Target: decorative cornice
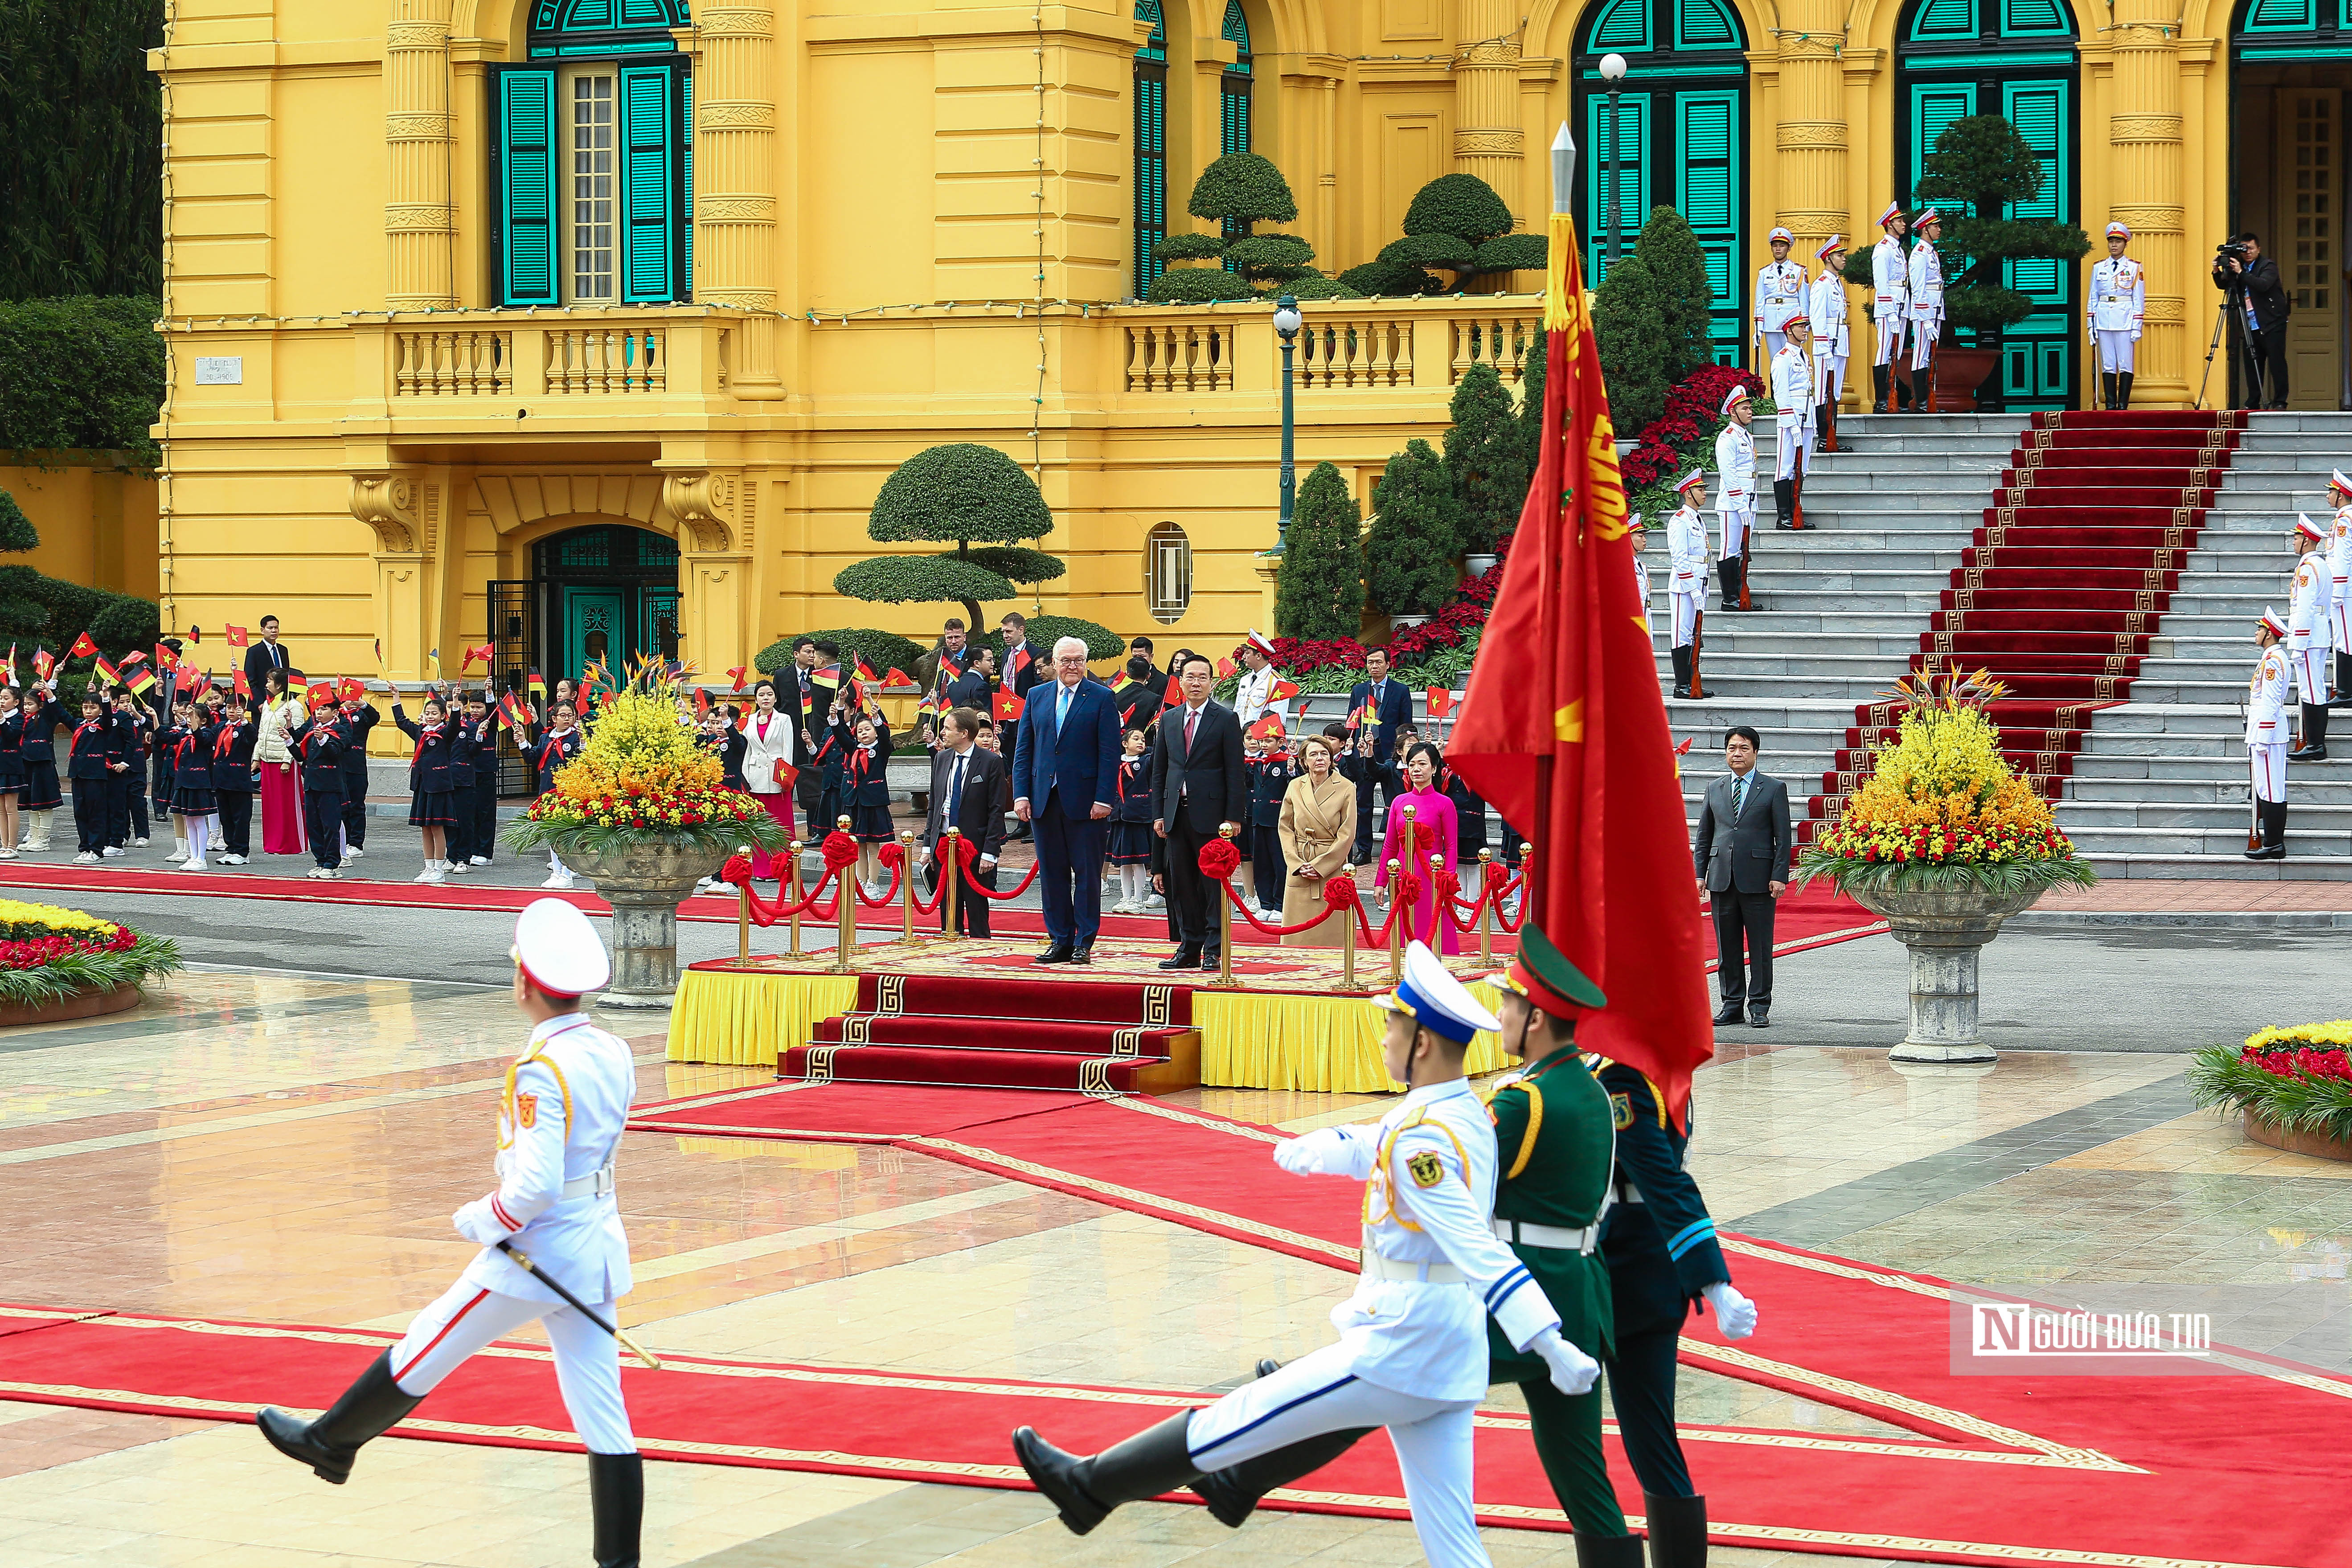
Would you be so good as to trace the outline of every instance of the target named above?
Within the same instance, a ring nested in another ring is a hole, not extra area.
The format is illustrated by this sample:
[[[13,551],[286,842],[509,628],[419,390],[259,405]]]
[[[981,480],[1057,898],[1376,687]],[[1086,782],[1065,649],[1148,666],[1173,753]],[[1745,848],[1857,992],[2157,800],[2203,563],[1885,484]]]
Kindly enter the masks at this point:
[[[385,210],[385,229],[387,233],[451,233],[455,232],[454,209],[449,205],[396,204],[388,205]]]
[[[722,470],[664,474],[663,478],[662,504],[691,534],[691,546],[699,552],[726,552],[731,546],[738,500],[742,489],[739,474]]]
[[[373,474],[352,474],[348,504],[352,516],[370,526],[376,534],[378,554],[417,554],[417,483],[414,477],[404,472],[383,471]]]
[[[743,129],[772,129],[775,122],[775,105],[772,102],[746,100],[710,100],[697,105],[698,129],[708,131]]]
[[[442,20],[405,20],[391,22],[387,26],[386,46],[390,51],[437,51],[446,46],[451,31],[448,22]]]
[[[718,7],[697,5],[694,15],[696,29],[705,37],[748,39],[771,38],[774,33],[774,16],[772,6],[738,5]]]
[[[2184,300],[2179,296],[2148,295],[2145,300],[2144,320],[2163,322],[2179,322],[2185,319]]]
[[[397,112],[386,116],[386,138],[393,142],[446,142],[452,139],[453,117],[445,113],[414,112]]]
[[[2177,234],[2185,231],[2185,208],[2179,205],[2147,204],[2115,204],[2110,208],[2111,216],[2125,224],[2139,236]]]
[[[2180,142],[2184,138],[2185,120],[2181,114],[2115,114],[2110,121],[2112,141],[2117,142]]]
[[[1456,54],[1454,62],[1457,68],[1515,68],[1520,58],[1520,50],[1517,39],[1492,39],[1474,44]]]
[[[730,222],[773,224],[777,217],[777,199],[771,196],[728,195],[708,195],[698,198],[695,210],[697,223]]]

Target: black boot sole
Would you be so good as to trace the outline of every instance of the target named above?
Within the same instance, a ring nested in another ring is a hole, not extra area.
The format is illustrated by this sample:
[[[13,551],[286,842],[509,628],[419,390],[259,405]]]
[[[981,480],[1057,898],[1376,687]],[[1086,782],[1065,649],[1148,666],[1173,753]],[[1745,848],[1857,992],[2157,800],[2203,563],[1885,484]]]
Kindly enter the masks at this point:
[[[1024,1426],[1013,1434],[1013,1447],[1024,1470],[1038,1491],[1055,1504],[1061,1521],[1076,1535],[1087,1535],[1109,1513],[1069,1479],[1067,1473],[1080,1461],[1050,1445],[1032,1428]]]
[[[309,1439],[310,1424],[297,1422],[295,1418],[273,1407],[267,1407],[258,1413],[256,1423],[264,1436],[277,1451],[310,1468],[317,1476],[331,1484],[341,1485],[347,1483],[356,1455],[340,1461],[335,1454]]]

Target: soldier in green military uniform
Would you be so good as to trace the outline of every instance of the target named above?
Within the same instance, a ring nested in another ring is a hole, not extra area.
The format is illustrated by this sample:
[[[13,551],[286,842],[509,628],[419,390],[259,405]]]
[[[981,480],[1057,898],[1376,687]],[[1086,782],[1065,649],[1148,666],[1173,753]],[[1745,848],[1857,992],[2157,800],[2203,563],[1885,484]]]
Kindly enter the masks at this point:
[[[1612,1104],[1573,1046],[1576,1018],[1605,1003],[1601,993],[1533,926],[1527,927],[1512,966],[1493,978],[1504,994],[1497,1011],[1507,1046],[1523,1059],[1524,1069],[1497,1089],[1490,1102],[1500,1160],[1494,1211],[1496,1235],[1509,1246],[1559,1313],[1562,1336],[1604,1363],[1613,1352],[1611,1280],[1597,1247],[1614,1162]],[[1520,1384],[1528,1405],[1538,1455],[1573,1530],[1580,1568],[1642,1568],[1643,1546],[1630,1535],[1608,1477],[1601,1438],[1602,1405],[1598,1391],[1571,1398],[1554,1387],[1542,1360],[1516,1352],[1489,1320],[1490,1381]],[[1322,1468],[1371,1429],[1330,1433],[1201,1478],[1192,1486],[1223,1522],[1238,1528],[1264,1495]]]

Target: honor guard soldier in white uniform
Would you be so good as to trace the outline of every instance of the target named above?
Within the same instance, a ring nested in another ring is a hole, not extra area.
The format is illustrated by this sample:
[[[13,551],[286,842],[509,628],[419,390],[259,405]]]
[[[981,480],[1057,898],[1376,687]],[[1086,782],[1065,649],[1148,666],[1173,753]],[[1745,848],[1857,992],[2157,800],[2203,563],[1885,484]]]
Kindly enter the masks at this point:
[[[2334,657],[2332,706],[2352,706],[2352,479],[2338,469],[2332,471],[2327,500],[2334,511],[2326,547],[2332,579],[2331,623]]]
[[[1908,387],[1895,383],[1893,369],[1899,363],[1908,331],[1908,266],[1905,240],[1909,224],[1898,203],[1890,202],[1876,220],[1884,234],[1873,249],[1873,315],[1876,334],[1875,355],[1873,367],[1874,411],[1882,414],[1908,405]]]
[[[1807,307],[1805,271],[1801,265],[1788,259],[1793,237],[1788,228],[1776,226],[1767,236],[1773,260],[1759,270],[1755,283],[1753,310],[1756,333],[1762,345],[1762,362],[1767,367],[1782,348],[1788,321],[1804,317]]]
[[[1242,658],[1245,668],[1237,683],[1234,705],[1238,719],[1244,731],[1265,714],[1271,703],[1271,689],[1278,676],[1273,665],[1274,645],[1253,627],[1243,648]]]
[[[1116,1507],[1192,1484],[1204,1475],[1323,1434],[1378,1425],[1390,1429],[1422,1548],[1434,1568],[1477,1568],[1491,1562],[1478,1537],[1473,1505],[1473,1414],[1490,1386],[1487,1318],[1519,1353],[1540,1357],[1560,1393],[1579,1397],[1591,1389],[1600,1365],[1560,1334],[1560,1320],[1526,1265],[1495,1235],[1493,1216],[1498,1166],[1494,1122],[1464,1076],[1464,1055],[1475,1032],[1502,1026],[1422,943],[1413,943],[1398,990],[1373,1004],[1389,1011],[1384,1065],[1409,1090],[1378,1122],[1320,1129],[1276,1146],[1276,1158],[1286,1171],[1365,1181],[1362,1268],[1356,1292],[1330,1314],[1340,1339],[1232,1392],[1211,1406],[1181,1413],[1089,1458],[1061,1452],[1026,1426],[1013,1433],[1014,1453],[1073,1532],[1086,1534]]]
[[[2136,343],[2140,338],[2146,301],[2145,277],[2141,264],[2124,254],[2132,234],[2125,224],[2116,220],[2105,226],[2107,256],[2092,268],[2087,326],[2099,356],[2101,381],[2101,408],[2117,411],[2128,407],[2136,358]]]
[[[1646,636],[1654,633],[1650,605],[1651,591],[1648,570],[1643,556],[1646,544],[1646,528],[1642,512],[1631,512],[1626,523],[1631,548],[1640,609]]]
[[[1756,500],[1752,400],[1744,387],[1735,386],[1726,396],[1721,411],[1727,421],[1716,438],[1714,454],[1720,493],[1717,499],[1720,546],[1717,566],[1725,611],[1742,608],[1746,555],[1754,522]]]
[[[1843,274],[1846,255],[1843,235],[1832,235],[1816,252],[1822,269],[1811,285],[1810,321],[1815,359],[1817,413],[1822,451],[1836,452],[1835,411],[1842,397],[1850,348],[1848,304]]]
[[[2291,540],[2298,558],[2292,580],[2287,650],[2294,674],[2300,705],[2301,745],[2288,755],[2294,761],[2325,761],[2329,697],[2327,679],[2332,624],[2333,574],[2326,546],[2327,529],[2300,512]]]
[[[1932,206],[1923,210],[1914,221],[1919,236],[1909,255],[1907,286],[1912,356],[1913,407],[1915,412],[1933,413],[1935,372],[1933,361],[1944,318],[1944,278],[1937,246],[1942,233],[1940,214]]]
[[[515,1001],[534,1026],[523,1051],[509,1067],[497,1118],[497,1189],[456,1211],[454,1228],[483,1248],[457,1284],[415,1319],[400,1343],[380,1355],[327,1412],[308,1423],[277,1407],[261,1410],[257,1423],[268,1442],[333,1484],[347,1481],[360,1447],[402,1420],[470,1355],[536,1320],[547,1332],[565,1406],[588,1453],[597,1568],[637,1568],[644,1474],[622,1394],[613,1309],[631,1284],[627,1246],[614,1194],[614,1162],[634,1095],[635,1073],[630,1048],[580,1011],[581,997],[610,983],[610,959],[585,914],[569,902],[548,898],[530,904],[518,918],[513,949]]]
[[[1667,537],[1671,571],[1669,593],[1673,619],[1669,643],[1674,671],[1673,696],[1682,699],[1705,699],[1697,670],[1698,646],[1706,589],[1706,530],[1699,510],[1706,505],[1706,473],[1695,468],[1675,487],[1684,504],[1668,520]]]
[[[1808,470],[1816,436],[1817,401],[1814,358],[1810,346],[1810,319],[1799,316],[1789,322],[1787,345],[1772,363],[1769,381],[1777,408],[1776,530],[1798,528],[1797,510],[1800,482]]]
[[[2284,833],[2286,812],[2284,790],[2287,756],[2287,710],[2292,678],[2283,643],[2288,629],[2273,610],[2267,609],[2258,624],[2255,641],[2262,652],[2249,686],[2245,741],[2250,753],[2251,792],[2254,821],[2244,857],[2252,860],[2285,858]]]

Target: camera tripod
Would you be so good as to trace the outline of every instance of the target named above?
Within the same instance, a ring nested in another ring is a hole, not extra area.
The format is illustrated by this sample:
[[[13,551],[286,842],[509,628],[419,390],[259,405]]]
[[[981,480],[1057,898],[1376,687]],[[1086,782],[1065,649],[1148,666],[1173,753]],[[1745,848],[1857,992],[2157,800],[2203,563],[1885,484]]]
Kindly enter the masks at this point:
[[[2217,309],[2217,318],[2205,359],[2205,367],[2195,403],[2195,406],[2202,406],[2215,356],[2220,347],[2231,315],[2231,301],[2240,295],[2241,289],[2234,287],[2225,292],[2223,300]],[[2263,372],[2261,359],[2248,343],[2247,366],[2253,384],[2251,389],[2250,407],[2260,409],[2266,402],[2263,396]]]

